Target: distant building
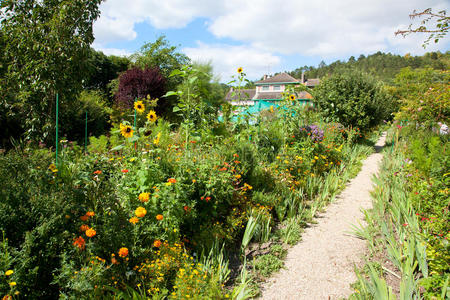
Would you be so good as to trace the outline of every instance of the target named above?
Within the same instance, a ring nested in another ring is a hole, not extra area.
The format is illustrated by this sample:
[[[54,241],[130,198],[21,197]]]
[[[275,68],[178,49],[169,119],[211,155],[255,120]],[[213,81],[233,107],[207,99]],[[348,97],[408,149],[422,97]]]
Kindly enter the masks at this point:
[[[302,84],[310,88],[312,88],[319,84],[319,79],[314,79],[304,80],[304,77],[302,73],[302,79],[296,79],[288,74],[286,73],[281,73],[274,76],[264,75],[262,80],[255,82],[256,88],[254,89],[241,89],[239,93],[232,88],[230,90],[227,94],[225,100],[231,103],[231,105],[238,106],[260,106],[258,102],[259,101],[266,103],[271,103],[275,104],[284,99],[283,92],[290,86],[298,86]],[[296,95],[296,99],[304,104],[305,104],[311,101],[312,97],[308,92],[302,91]]]

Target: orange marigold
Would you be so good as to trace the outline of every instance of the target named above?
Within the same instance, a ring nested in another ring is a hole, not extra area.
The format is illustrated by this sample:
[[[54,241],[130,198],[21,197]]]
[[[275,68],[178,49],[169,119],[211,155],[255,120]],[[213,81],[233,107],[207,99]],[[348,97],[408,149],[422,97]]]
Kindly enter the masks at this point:
[[[84,238],[80,236],[74,240],[73,245],[77,247],[81,250],[83,250],[85,247],[85,243],[86,245]]]
[[[129,222],[133,224],[135,224],[140,220],[136,217],[133,217],[129,219]]]
[[[140,194],[139,195],[139,199],[141,202],[145,202],[149,201],[150,193],[145,192]]]
[[[92,211],[88,211],[87,213],[86,211],[86,216],[91,217],[95,216],[95,213]]]
[[[139,207],[135,210],[135,214],[136,216],[141,218],[145,216],[147,212],[145,208],[143,207]]]
[[[170,183],[176,183],[176,179],[174,178],[169,178],[168,181]]]
[[[80,217],[80,220],[83,221],[87,221],[89,218],[89,216],[85,215],[84,215]]]
[[[157,221],[158,220],[159,221],[163,220],[163,215],[159,214],[156,216]]]
[[[129,252],[129,250],[125,247],[123,247],[119,249],[118,253],[120,257],[124,257],[128,256]]]
[[[153,244],[154,247],[159,248],[162,244],[163,243],[159,240],[155,240]]]
[[[96,235],[96,231],[92,228],[88,228],[90,229],[87,229],[85,233],[86,233],[86,236],[90,237],[94,237]]]
[[[85,224],[84,224],[80,226],[80,231],[84,231],[83,232],[89,229],[89,226]]]

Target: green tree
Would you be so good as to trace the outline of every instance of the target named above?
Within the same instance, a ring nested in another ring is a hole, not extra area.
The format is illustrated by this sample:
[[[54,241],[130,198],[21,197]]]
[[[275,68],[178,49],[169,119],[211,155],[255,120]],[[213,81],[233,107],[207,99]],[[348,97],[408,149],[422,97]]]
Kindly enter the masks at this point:
[[[394,100],[381,83],[371,76],[357,71],[351,70],[343,73],[337,73],[323,80],[320,85],[312,91],[316,103],[322,114],[331,121],[338,122],[346,126],[358,127],[363,130],[368,129],[385,119],[389,119],[392,112],[396,109]]]
[[[59,93],[61,101],[61,109],[68,109],[82,88],[82,81],[88,69],[88,63],[87,59],[90,49],[90,45],[93,41],[92,25],[100,13],[98,6],[102,0],[49,0],[45,1],[35,0],[3,0],[0,7],[0,26],[5,42],[2,54],[2,61],[6,62],[6,73],[0,87],[0,97],[6,99],[1,104],[16,118],[23,120],[22,126],[28,138],[41,139],[49,136],[54,130],[55,95]]]

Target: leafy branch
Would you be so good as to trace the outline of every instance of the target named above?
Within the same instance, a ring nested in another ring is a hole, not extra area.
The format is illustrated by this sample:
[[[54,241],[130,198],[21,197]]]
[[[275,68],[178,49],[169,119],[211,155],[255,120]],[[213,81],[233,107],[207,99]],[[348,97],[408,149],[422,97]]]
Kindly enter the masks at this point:
[[[412,33],[428,33],[430,34],[424,42],[422,46],[425,48],[429,43],[432,39],[436,43],[446,35],[449,30],[449,25],[450,17],[446,16],[446,9],[433,14],[431,7],[421,12],[414,10],[412,14],[410,14],[410,19],[420,18],[424,18],[421,22],[420,26],[416,28],[412,28],[412,24],[410,24],[407,30],[398,30],[394,35],[401,35],[404,37]],[[436,21],[435,28],[430,28],[425,25],[432,20]]]

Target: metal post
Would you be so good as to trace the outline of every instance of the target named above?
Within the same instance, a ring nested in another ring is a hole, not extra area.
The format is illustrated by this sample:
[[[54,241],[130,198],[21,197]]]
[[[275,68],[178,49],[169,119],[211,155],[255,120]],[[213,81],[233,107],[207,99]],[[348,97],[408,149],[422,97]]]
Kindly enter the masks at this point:
[[[56,152],[55,161],[57,166],[58,164],[58,143],[59,145],[58,136],[58,123],[59,105],[59,96],[57,92],[56,97]]]
[[[88,117],[88,113],[86,110],[86,114],[85,129],[85,155],[87,152],[87,125]]]

